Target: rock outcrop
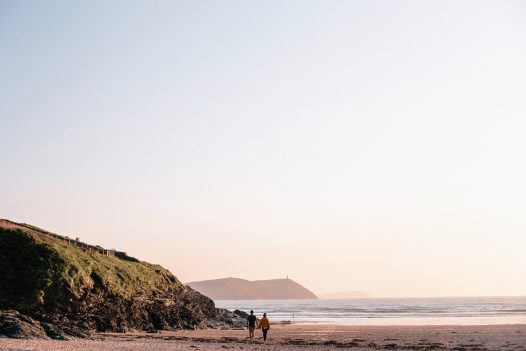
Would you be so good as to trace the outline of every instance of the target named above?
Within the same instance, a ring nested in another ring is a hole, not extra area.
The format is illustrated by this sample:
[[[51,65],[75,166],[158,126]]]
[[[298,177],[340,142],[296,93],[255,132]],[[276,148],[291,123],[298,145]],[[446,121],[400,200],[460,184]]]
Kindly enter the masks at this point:
[[[212,300],[180,282],[172,273],[160,266],[139,261],[124,254],[90,245],[51,233],[29,225],[0,220],[0,281],[2,285],[0,292],[0,310],[3,310],[4,325],[16,320],[21,332],[10,335],[51,336],[55,330],[57,335],[72,335],[81,337],[95,331],[125,332],[131,330],[163,330],[190,329],[202,327],[222,327],[243,325],[244,321],[229,311],[217,309]],[[8,313],[4,310],[14,310],[21,314],[16,317]],[[37,320],[37,325],[26,318]]]
[[[52,324],[38,321],[28,316],[13,310],[9,310],[5,311],[0,311],[0,337],[34,339],[44,339],[67,340],[70,338],[85,338],[90,335],[83,330],[70,326],[62,328]]]
[[[189,286],[203,294],[204,294],[215,300],[242,300],[265,299],[317,299],[316,295],[301,285],[291,279],[280,279],[252,281],[236,278],[226,278],[220,279],[201,281],[187,283]]]

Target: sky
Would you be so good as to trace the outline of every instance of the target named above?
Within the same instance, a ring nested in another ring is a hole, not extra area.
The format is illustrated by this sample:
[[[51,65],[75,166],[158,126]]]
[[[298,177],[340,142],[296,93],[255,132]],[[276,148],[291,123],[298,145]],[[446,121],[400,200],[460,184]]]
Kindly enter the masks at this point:
[[[0,218],[23,222],[109,248],[115,248],[146,261],[163,265],[184,282],[225,277],[256,279],[291,277],[316,293],[361,290],[378,297],[526,295],[526,31],[526,3],[521,1],[80,1],[0,1]]]

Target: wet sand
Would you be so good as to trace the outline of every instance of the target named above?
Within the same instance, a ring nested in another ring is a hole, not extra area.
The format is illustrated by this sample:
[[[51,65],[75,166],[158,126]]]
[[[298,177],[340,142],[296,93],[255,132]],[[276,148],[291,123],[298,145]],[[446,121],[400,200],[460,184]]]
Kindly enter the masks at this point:
[[[292,324],[281,326],[273,325],[268,342],[263,345],[260,331],[256,330],[257,340],[253,343],[249,343],[247,330],[204,330],[173,332],[164,332],[156,334],[137,333],[117,334],[98,334],[91,340],[73,340],[65,341],[0,339],[0,350],[26,351],[33,350],[55,350],[59,351],[80,350],[92,351],[119,350],[142,350],[146,351],[179,350],[205,351],[222,350],[328,350],[344,348],[351,348],[357,350],[451,350],[458,351],[493,350],[526,351],[526,325],[466,326],[349,326]]]

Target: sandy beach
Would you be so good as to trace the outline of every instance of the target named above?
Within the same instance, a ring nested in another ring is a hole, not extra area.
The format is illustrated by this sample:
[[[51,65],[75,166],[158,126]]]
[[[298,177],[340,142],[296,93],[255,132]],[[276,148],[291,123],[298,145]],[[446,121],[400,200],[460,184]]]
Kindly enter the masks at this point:
[[[164,332],[156,334],[137,333],[117,334],[98,334],[91,340],[80,339],[65,341],[0,339],[0,350],[54,350],[58,351],[81,350],[101,350],[146,350],[150,351],[175,350],[211,351],[228,349],[237,350],[327,350],[339,348],[350,348],[358,350],[454,350],[458,351],[479,350],[526,350],[526,325],[470,326],[351,326],[292,324],[294,325],[274,326],[271,330],[270,339],[263,345],[260,331],[256,331],[257,340],[250,344],[245,330],[203,330],[172,332]]]

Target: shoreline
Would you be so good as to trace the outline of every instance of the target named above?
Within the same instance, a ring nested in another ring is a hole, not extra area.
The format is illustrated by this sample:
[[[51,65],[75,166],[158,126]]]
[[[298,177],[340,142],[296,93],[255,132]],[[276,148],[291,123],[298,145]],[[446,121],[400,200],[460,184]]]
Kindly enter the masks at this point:
[[[358,350],[429,350],[476,351],[495,350],[526,351],[526,324],[471,326],[452,325],[442,326],[357,326],[293,324],[281,325],[276,324],[271,327],[269,341],[263,345],[261,338],[261,332],[257,330],[255,343],[249,343],[247,330],[221,330],[213,329],[207,330],[165,331],[150,334],[142,332],[118,334],[114,333],[106,333],[96,334],[92,340],[80,339],[65,341],[0,339],[0,350],[55,350],[59,351],[82,350],[90,351],[131,350],[159,351],[164,350],[194,350],[209,351],[229,349],[238,350],[321,350],[346,348]]]
[[[321,300],[220,300],[214,301],[218,307],[230,310],[238,309],[243,311],[254,310],[257,316],[265,312],[275,321],[285,320],[300,323],[332,324],[339,325],[410,325],[414,326],[427,325],[491,325],[514,324],[526,324],[526,297],[484,297],[442,298],[381,298],[359,299]]]
[[[426,326],[486,326],[509,325],[517,325],[526,324],[526,315],[520,315],[518,316],[486,317],[415,317],[411,318],[407,317],[390,317],[350,318],[333,319],[325,318],[299,318],[275,321],[276,324],[288,325],[292,324],[299,325],[324,325],[347,326],[393,326],[411,326],[415,327]]]

